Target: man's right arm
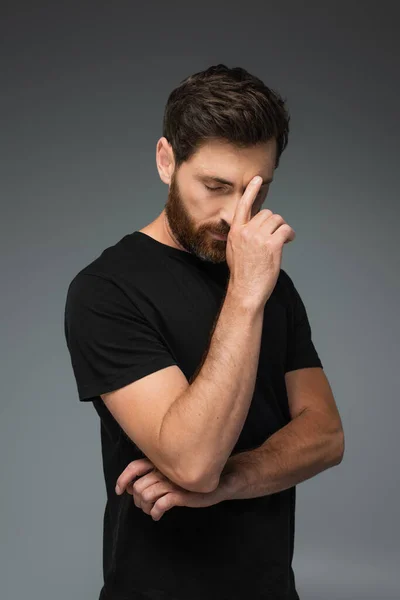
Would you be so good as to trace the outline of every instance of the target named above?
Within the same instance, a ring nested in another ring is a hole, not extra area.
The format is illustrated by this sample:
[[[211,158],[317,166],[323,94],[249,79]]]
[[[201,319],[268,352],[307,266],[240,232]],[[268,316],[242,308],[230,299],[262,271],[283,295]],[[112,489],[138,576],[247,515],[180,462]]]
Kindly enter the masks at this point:
[[[127,434],[162,473],[179,485],[189,490],[208,492],[217,487],[220,475],[239,436],[249,410],[254,390],[259,358],[264,310],[264,305],[252,306],[229,282],[225,298],[211,336],[208,351],[194,381],[190,384],[176,365],[151,374],[120,389],[101,396],[110,411]]]
[[[235,293],[234,286],[229,285],[226,296],[212,334],[208,351],[201,367],[194,381],[170,406],[163,419],[159,434],[159,444],[165,454],[175,461],[190,482],[198,483],[202,489],[212,490],[217,487],[220,475],[239,437],[249,410],[254,391],[259,358],[264,310],[264,306],[255,307],[247,306],[242,297]]]

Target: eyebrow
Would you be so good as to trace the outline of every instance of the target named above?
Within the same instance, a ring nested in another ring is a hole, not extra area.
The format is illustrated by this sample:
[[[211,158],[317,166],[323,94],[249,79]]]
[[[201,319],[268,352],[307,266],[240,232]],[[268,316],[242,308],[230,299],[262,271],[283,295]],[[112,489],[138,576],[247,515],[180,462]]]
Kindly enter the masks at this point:
[[[216,176],[204,175],[198,175],[197,177],[200,179],[205,180],[205,179],[217,182],[217,183],[221,183],[229,186],[234,187],[234,183],[225,179]],[[263,179],[263,181],[262,185],[265,185],[270,183],[273,181],[273,177],[269,179]],[[245,189],[247,188],[243,188],[243,192]]]

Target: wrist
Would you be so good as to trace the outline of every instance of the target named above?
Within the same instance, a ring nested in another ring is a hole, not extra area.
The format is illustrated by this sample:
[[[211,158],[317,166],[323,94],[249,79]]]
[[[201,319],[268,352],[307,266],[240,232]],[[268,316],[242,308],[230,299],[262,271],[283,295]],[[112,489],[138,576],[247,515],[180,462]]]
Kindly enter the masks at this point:
[[[240,487],[239,475],[237,471],[231,470],[221,474],[220,481],[217,491],[219,495],[219,502],[227,500],[232,500],[236,499],[236,494]]]
[[[243,293],[238,286],[233,283],[232,279],[229,281],[225,298],[225,302],[231,306],[235,310],[241,313],[252,316],[262,314],[264,313],[265,303],[260,300],[261,299],[252,298],[247,294]]]

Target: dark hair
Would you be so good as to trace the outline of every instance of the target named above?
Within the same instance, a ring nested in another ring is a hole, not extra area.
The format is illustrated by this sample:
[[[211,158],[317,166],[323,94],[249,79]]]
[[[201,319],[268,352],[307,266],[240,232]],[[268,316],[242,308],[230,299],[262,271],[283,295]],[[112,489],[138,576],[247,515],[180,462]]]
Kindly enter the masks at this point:
[[[278,167],[280,156],[288,143],[289,123],[290,117],[285,105],[285,100],[275,91],[268,87],[258,78],[239,67],[229,68],[223,64],[218,64],[198,73],[188,76],[170,93],[165,109],[163,123],[163,135],[171,145],[174,153],[175,163],[177,168],[197,151],[203,143],[211,139],[223,139],[239,147],[246,147],[266,142],[275,136],[277,143],[276,167]]]

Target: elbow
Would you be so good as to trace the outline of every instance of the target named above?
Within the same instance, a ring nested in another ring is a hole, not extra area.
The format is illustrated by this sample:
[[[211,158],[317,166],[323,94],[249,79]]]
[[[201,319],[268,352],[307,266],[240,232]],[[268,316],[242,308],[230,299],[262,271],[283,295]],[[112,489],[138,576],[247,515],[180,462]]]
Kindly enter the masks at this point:
[[[189,453],[181,448],[171,447],[171,443],[167,447],[159,445],[159,456],[163,456],[164,470],[161,466],[160,471],[166,474],[166,476],[179,486],[188,491],[204,493],[209,493],[214,491],[219,485],[219,475],[216,476],[215,471],[201,463],[192,459],[189,464],[187,459],[183,460]],[[165,457],[169,457],[168,461]]]
[[[207,477],[197,481],[196,483],[197,491],[201,493],[210,493],[214,492],[217,488],[219,484],[219,477],[218,479],[214,477],[207,476]]]
[[[344,432],[342,428],[335,436],[332,453],[334,465],[338,465],[342,462],[344,454],[345,448],[345,443]]]
[[[220,483],[209,479],[205,479],[199,480],[192,481],[186,484],[185,483],[186,488],[190,491],[201,493],[209,493],[214,492]]]
[[[198,473],[184,476],[182,480],[181,488],[182,487],[189,491],[201,493],[210,493],[214,491],[218,487],[219,483],[219,477],[217,477],[209,471],[199,475]]]
[[[195,492],[208,493],[214,491],[219,484],[219,477],[217,482],[212,474],[207,474],[203,471],[192,469],[191,470],[186,466],[181,465],[178,461],[165,460],[165,453],[163,459],[153,463],[160,472],[173,483],[185,490]]]
[[[188,465],[187,463],[175,458],[168,461],[168,468],[163,472],[167,474],[170,473],[170,479],[174,481],[179,486],[188,491],[202,493],[211,493],[219,486],[220,473],[216,473],[215,469],[211,469],[209,464],[205,465],[192,461]],[[183,455],[181,451],[180,456]]]

